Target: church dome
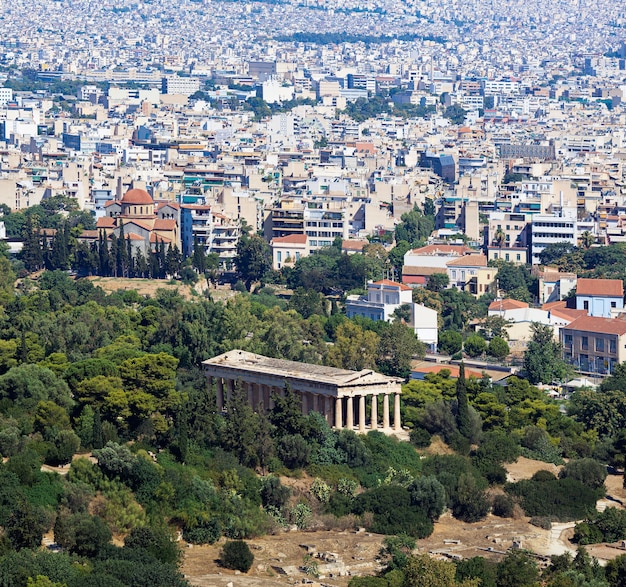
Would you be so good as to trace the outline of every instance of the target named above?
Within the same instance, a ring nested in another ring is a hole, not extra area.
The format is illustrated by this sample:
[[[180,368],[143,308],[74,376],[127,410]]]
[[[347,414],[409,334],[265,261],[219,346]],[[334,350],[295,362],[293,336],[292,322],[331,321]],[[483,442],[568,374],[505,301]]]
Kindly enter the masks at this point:
[[[154,201],[148,192],[142,189],[135,188],[126,192],[122,199],[123,204],[136,205],[153,205]]]

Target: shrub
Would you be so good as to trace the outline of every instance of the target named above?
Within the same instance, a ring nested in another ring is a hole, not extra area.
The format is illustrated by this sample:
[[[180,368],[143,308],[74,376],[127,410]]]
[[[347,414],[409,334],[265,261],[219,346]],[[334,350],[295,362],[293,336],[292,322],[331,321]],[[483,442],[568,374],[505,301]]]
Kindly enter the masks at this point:
[[[594,490],[571,478],[558,479],[548,471],[539,471],[530,479],[507,485],[505,489],[508,493],[519,498],[526,515],[545,517],[558,521],[566,521],[584,519],[589,511],[593,511],[599,494],[599,490]]]
[[[487,349],[487,344],[484,338],[477,334],[471,334],[465,341],[464,345],[464,349],[468,356],[475,358],[481,356]]]
[[[220,560],[222,565],[226,568],[233,570],[238,570],[245,573],[248,572],[252,565],[254,560],[254,556],[245,542],[240,540],[226,542],[222,551]]]
[[[426,430],[422,428],[414,428],[410,433],[409,437],[412,445],[418,448],[427,448],[431,443],[431,434]]]
[[[575,525],[574,537],[573,535],[572,542],[583,545],[595,544],[605,541],[602,533],[593,522],[582,522]]]
[[[546,530],[550,530],[552,526],[551,520],[547,517],[535,516],[530,518],[529,523],[535,526]]]
[[[489,355],[495,358],[500,359],[504,358],[510,353],[510,349],[508,344],[504,338],[498,337],[494,337],[489,343],[487,351]]]
[[[368,512],[372,512],[374,516],[369,529],[373,532],[390,535],[405,534],[418,538],[425,538],[433,532],[433,525],[428,516],[411,503],[411,496],[408,490],[396,485],[383,485],[358,496],[355,502],[354,512],[358,515]]]
[[[192,521],[183,528],[183,539],[192,544],[213,544],[221,537],[222,531],[221,525],[217,519],[213,518],[209,519],[197,519]]]
[[[607,476],[606,467],[595,460],[590,458],[583,458],[569,461],[560,472],[560,477],[576,479],[587,486],[596,489],[602,487]]]
[[[582,544],[592,544],[600,542],[606,542],[611,543],[620,540],[626,539],[626,511],[611,507],[602,512],[595,514],[593,520],[588,520],[576,525],[574,537],[573,541]]]
[[[513,517],[514,509],[515,504],[513,500],[510,496],[500,494],[495,496],[493,502],[492,509],[493,515],[504,518],[509,518]]]

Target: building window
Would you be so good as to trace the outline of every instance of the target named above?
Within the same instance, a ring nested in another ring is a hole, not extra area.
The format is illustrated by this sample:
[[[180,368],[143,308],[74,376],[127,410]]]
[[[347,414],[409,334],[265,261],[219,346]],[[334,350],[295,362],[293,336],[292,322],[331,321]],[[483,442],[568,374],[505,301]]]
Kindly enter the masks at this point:
[[[598,352],[603,352],[604,350],[604,339],[602,338],[596,338],[595,341],[595,350]]]
[[[584,302],[583,300],[583,309],[585,310],[589,310],[589,301],[585,300]]]
[[[615,339],[611,339],[609,342],[609,352],[612,353],[616,353],[616,341]]]
[[[615,308],[617,307],[617,303],[615,301],[611,301],[611,308]]]
[[[568,345],[572,344],[572,335],[570,334],[565,334],[564,337],[564,344]]]
[[[519,254],[516,255],[516,260],[519,261],[521,261],[521,255]]]
[[[586,350],[588,349],[588,338],[587,336],[583,336],[582,339],[581,349]]]
[[[277,253],[277,261],[279,264],[282,260],[282,253],[283,252],[279,251]]]

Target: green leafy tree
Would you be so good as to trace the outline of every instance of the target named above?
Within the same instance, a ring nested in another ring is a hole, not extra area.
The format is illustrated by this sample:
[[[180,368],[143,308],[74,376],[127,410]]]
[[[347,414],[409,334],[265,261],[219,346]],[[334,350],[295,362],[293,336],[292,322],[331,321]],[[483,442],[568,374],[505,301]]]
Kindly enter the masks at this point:
[[[453,355],[461,351],[463,343],[462,335],[459,332],[451,330],[446,330],[439,335],[438,344],[438,348],[440,352],[450,355]]]
[[[396,242],[405,241],[414,246],[418,243],[427,239],[434,229],[434,216],[425,216],[416,204],[411,211],[406,213],[401,216],[401,221],[396,227],[395,232]]]
[[[380,340],[378,350],[378,367],[384,374],[406,378],[410,375],[412,357],[424,358],[426,348],[424,344],[419,341],[413,330],[409,327],[399,322],[394,322],[384,328],[380,335]]]
[[[560,343],[554,340],[554,332],[552,326],[534,322],[531,326],[532,338],[524,355],[524,366],[529,382],[533,384],[540,383],[551,383],[552,381],[564,379],[570,370],[562,358],[562,347]]]
[[[439,292],[444,289],[448,287],[449,283],[449,278],[447,273],[434,273],[429,276],[426,287],[427,289],[435,292]]]
[[[245,283],[249,291],[253,283],[263,279],[266,274],[271,270],[272,264],[272,259],[271,250],[267,242],[261,237],[256,235],[248,236],[244,235],[240,239],[237,245],[237,255],[235,259],[235,263],[239,276]]]
[[[484,354],[487,350],[487,344],[484,338],[476,333],[472,335],[468,336],[464,343],[464,350],[469,357],[475,358],[480,356]]]
[[[235,541],[230,541],[225,543],[220,557],[221,564],[226,568],[236,570],[247,573],[252,566],[254,560],[254,556],[245,542],[240,540]]]
[[[337,327],[335,342],[327,351],[326,362],[329,366],[358,371],[368,368],[374,368],[376,364],[377,352],[380,340],[375,332],[367,330],[350,321],[345,321]]]
[[[255,467],[258,463],[258,456],[256,450],[257,428],[258,422],[257,418],[248,402],[247,393],[241,384],[237,384],[230,400],[226,402],[226,410],[225,425],[222,438],[223,446],[238,456],[240,462],[245,466]]]
[[[489,355],[493,357],[498,359],[502,359],[509,355],[510,351],[507,341],[500,337],[496,335],[489,343],[487,351]]]
[[[498,587],[537,587],[539,579],[539,571],[536,563],[529,553],[522,550],[511,550],[497,566],[497,583]]]
[[[435,476],[426,476],[417,477],[411,484],[408,489],[410,494],[412,503],[433,521],[439,518],[446,506],[446,494],[445,489]]]
[[[31,549],[40,547],[44,532],[49,528],[49,521],[44,511],[40,508],[31,505],[25,500],[20,500],[14,510],[9,516],[4,527],[7,536],[16,550],[27,548]]]

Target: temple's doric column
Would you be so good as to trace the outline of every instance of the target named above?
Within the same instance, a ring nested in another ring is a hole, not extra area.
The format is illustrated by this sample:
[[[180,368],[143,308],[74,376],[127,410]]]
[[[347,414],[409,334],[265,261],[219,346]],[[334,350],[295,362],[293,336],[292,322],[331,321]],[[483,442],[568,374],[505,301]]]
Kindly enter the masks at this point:
[[[401,426],[400,403],[400,394],[395,392],[394,403],[394,430],[399,432],[402,428]]]
[[[338,397],[335,401],[335,429],[342,429],[343,425],[342,408],[342,398]]]
[[[309,412],[309,399],[308,395],[310,395],[306,392],[300,392],[301,406],[301,413],[306,416]]]
[[[233,399],[232,398],[234,391],[235,383],[233,379],[226,379],[227,399],[228,403],[229,402]]]
[[[248,382],[248,383],[244,384],[246,385],[248,402],[249,406],[255,409],[254,400],[254,394],[253,383]]]
[[[312,394],[312,407],[313,411],[318,412],[320,412],[319,399],[319,394]]]
[[[361,395],[359,398],[359,433],[365,433],[366,408],[366,404],[365,395]]]
[[[390,425],[389,418],[389,394],[385,393],[383,396],[383,427],[384,429],[388,429]]]
[[[278,395],[278,388],[271,385],[270,388],[270,402],[269,407],[270,405],[270,411],[274,409],[274,396]]]
[[[354,426],[354,410],[353,399],[352,395],[347,397],[346,420],[346,427],[348,430],[352,430]]]
[[[378,427],[378,414],[377,407],[378,395],[371,395],[371,429],[375,431]]]
[[[220,412],[224,410],[224,390],[223,379],[220,377],[216,377],[216,389],[217,407]]]

